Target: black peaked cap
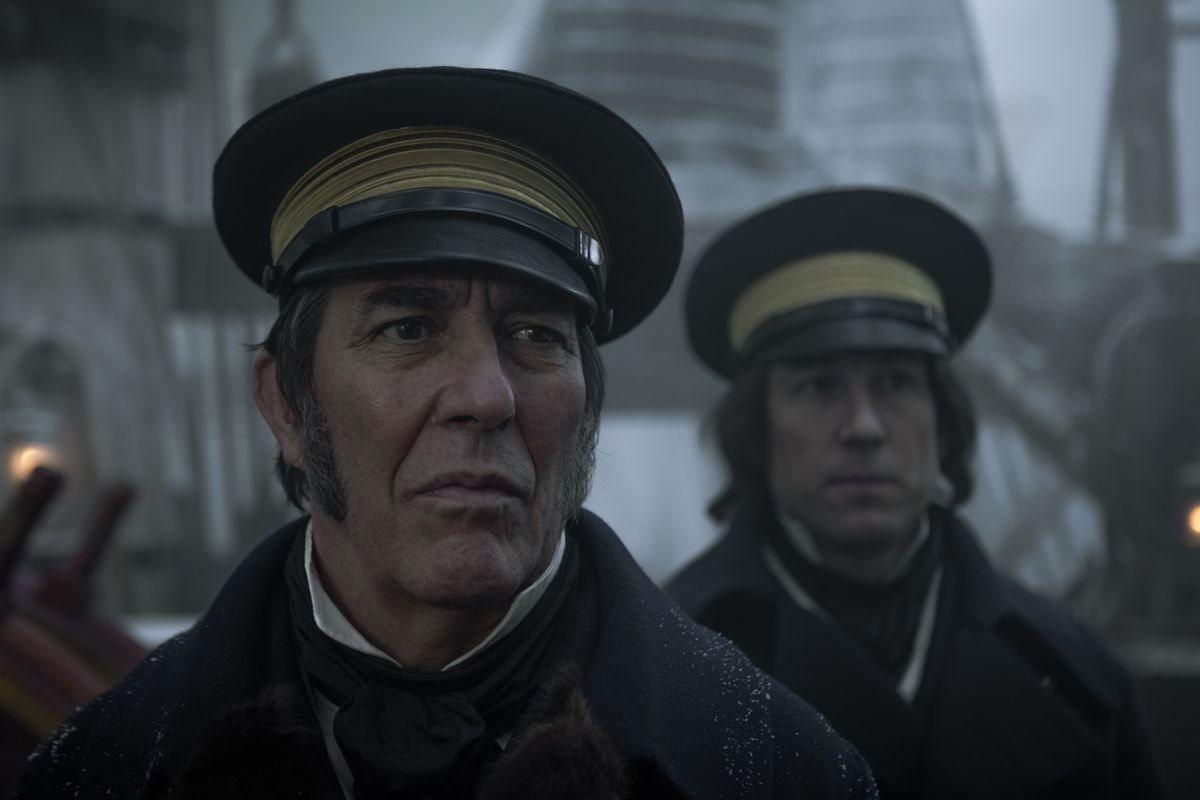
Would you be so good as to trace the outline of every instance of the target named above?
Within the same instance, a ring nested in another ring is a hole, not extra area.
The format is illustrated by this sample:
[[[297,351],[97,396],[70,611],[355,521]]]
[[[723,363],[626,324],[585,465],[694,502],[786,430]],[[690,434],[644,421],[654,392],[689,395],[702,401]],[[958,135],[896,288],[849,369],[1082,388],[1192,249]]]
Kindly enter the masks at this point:
[[[750,335],[742,352],[734,352],[729,323],[735,305],[749,287],[778,268],[814,256],[847,252],[873,252],[902,260],[926,273],[940,291],[944,304],[945,351],[952,351],[971,335],[989,304],[992,282],[991,260],[982,239],[966,222],[937,203],[914,194],[875,188],[831,189],[798,196],[754,214],[720,235],[699,258],[686,293],[686,319],[691,347],[709,368],[731,378],[741,364],[753,359],[765,337]],[[809,310],[821,313],[781,314],[760,324],[758,331],[771,327],[773,345],[791,337],[792,352],[819,354],[866,347],[887,349],[889,333],[898,331],[893,320],[877,317],[878,306],[849,298]],[[903,338],[897,340],[896,349],[907,349]]]
[[[219,236],[238,267],[257,284],[263,280],[263,268],[272,262],[269,232],[274,213],[291,186],[311,167],[341,147],[377,132],[397,128],[419,126],[468,128],[509,139],[542,155],[573,182],[597,212],[605,240],[608,277],[605,304],[613,312],[611,330],[600,339],[609,340],[631,329],[654,309],[668,289],[676,271],[682,247],[683,221],[679,200],[666,169],[644,138],[617,114],[581,94],[531,76],[499,70],[436,67],[398,69],[355,75],[323,83],[275,104],[245,123],[232,137],[215,164],[213,182],[214,215]]]

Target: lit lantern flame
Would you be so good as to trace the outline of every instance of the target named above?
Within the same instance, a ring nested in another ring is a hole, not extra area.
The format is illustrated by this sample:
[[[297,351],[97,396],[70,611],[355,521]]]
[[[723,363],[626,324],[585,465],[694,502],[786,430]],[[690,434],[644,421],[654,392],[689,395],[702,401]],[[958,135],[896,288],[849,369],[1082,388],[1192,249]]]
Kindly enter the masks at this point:
[[[1191,508],[1188,514],[1188,521],[1186,538],[1189,545],[1200,547],[1200,503],[1194,503]]]
[[[10,458],[10,474],[13,481],[18,483],[26,480],[38,466],[51,466],[55,460],[53,451],[43,445],[24,445],[14,449]]]

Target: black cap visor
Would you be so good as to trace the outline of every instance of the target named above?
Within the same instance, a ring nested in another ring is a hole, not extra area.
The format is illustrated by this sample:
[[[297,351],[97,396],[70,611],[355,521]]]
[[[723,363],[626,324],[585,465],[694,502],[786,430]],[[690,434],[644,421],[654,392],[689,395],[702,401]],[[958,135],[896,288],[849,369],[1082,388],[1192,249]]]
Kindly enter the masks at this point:
[[[899,320],[883,319],[845,319],[814,324],[802,330],[796,330],[761,344],[746,358],[743,364],[754,362],[799,361],[850,352],[875,351],[910,351],[932,355],[944,355],[949,352],[947,341],[930,329]]]
[[[435,267],[443,265],[470,265],[499,270],[518,278],[524,278],[564,294],[584,311],[585,320],[590,321],[596,311],[596,304],[585,282],[558,249],[532,235],[492,219],[446,214],[395,218],[373,223],[343,234],[334,242],[314,249],[290,272],[281,297],[297,286],[312,282],[347,277],[378,278],[406,269]]]
[[[828,301],[769,318],[759,325],[739,350],[735,366],[764,361],[792,361],[832,355],[843,352],[880,350],[897,351],[913,351],[933,355],[944,355],[955,349],[944,318],[930,308],[912,303],[881,298],[859,298]]]

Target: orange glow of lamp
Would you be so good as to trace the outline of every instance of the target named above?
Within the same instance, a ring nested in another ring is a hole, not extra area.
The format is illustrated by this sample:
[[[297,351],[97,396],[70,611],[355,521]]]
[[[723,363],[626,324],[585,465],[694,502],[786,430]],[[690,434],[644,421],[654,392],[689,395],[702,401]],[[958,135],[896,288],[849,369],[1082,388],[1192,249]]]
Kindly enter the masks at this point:
[[[1191,506],[1187,516],[1187,523],[1186,540],[1189,545],[1196,547],[1200,547],[1200,502],[1195,502]]]
[[[26,444],[15,447],[11,452],[9,463],[10,478],[14,482],[21,482],[27,479],[38,466],[52,466],[57,460],[54,451],[45,445],[35,444]]]

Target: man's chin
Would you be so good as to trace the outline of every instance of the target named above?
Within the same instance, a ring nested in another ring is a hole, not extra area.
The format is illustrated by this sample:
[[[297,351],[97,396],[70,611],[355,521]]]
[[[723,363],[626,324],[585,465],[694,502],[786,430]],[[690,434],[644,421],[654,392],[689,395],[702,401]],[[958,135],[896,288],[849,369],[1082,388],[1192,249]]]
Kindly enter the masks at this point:
[[[814,530],[814,537],[823,552],[837,551],[849,557],[868,558],[888,552],[915,535],[918,527],[918,522],[907,523],[896,519],[893,515],[865,514],[838,521],[820,530]]]
[[[440,588],[427,593],[420,599],[427,606],[448,611],[484,611],[511,603],[514,595],[501,592],[480,591],[474,588],[460,590]]]
[[[489,547],[476,548],[455,548],[429,566],[422,577],[419,598],[426,604],[443,608],[465,610],[490,608],[507,603],[531,580],[509,554],[492,552]]]

